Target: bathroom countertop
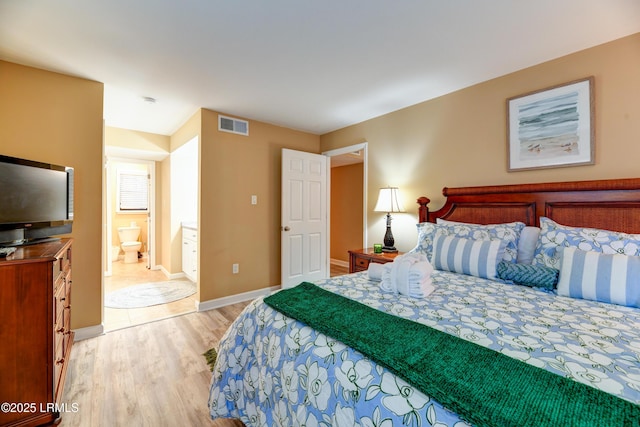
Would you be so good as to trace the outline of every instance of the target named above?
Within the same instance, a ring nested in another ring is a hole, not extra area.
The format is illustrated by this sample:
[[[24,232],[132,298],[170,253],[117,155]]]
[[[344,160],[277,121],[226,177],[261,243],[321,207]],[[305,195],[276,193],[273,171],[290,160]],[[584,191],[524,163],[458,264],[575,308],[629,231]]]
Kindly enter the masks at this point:
[[[183,221],[181,224],[183,228],[187,228],[192,229],[197,231],[197,222],[193,221]]]

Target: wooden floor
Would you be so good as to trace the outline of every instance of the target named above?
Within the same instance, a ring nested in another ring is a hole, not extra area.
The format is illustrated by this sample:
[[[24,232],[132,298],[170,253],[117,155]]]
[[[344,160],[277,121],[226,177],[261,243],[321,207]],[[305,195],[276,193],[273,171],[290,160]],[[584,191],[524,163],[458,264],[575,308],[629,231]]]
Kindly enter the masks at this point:
[[[210,348],[216,347],[230,324],[249,302],[244,302],[205,312],[195,312],[109,332],[102,336],[77,342],[73,345],[62,402],[71,408],[77,407],[77,412],[63,412],[61,426],[65,427],[178,426],[243,427],[242,422],[231,420],[210,420],[207,404],[211,374],[202,354]],[[332,266],[331,276],[348,273],[348,268]]]
[[[169,303],[147,307],[131,309],[120,309],[104,307],[104,319],[103,324],[106,332],[143,324],[154,321],[188,313],[195,312],[196,306],[196,295]],[[146,265],[146,258],[141,258],[138,263],[126,264],[120,260],[112,263],[112,275],[104,279],[105,293],[137,284],[170,280],[159,270],[147,270]],[[330,273],[331,277],[348,273],[348,267],[331,264]]]
[[[332,277],[347,274],[349,273],[349,269],[348,266],[342,266],[335,264],[331,264],[330,267],[330,276]]]
[[[236,427],[244,424],[229,420],[211,421],[207,409],[208,390],[211,374],[202,354],[211,347],[217,347],[220,339],[230,324],[248,303],[239,303],[219,309],[185,315],[111,332],[101,336],[74,343],[62,401],[70,406],[75,403],[79,411],[63,413],[61,426],[101,427],[106,426],[197,426]]]

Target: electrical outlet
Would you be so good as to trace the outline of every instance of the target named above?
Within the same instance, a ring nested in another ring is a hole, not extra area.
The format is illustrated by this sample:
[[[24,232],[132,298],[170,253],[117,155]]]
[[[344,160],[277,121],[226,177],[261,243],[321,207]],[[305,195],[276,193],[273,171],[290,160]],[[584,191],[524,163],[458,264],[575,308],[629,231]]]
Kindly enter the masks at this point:
[[[239,272],[239,264],[236,263],[232,265],[232,273],[234,274],[238,274]]]

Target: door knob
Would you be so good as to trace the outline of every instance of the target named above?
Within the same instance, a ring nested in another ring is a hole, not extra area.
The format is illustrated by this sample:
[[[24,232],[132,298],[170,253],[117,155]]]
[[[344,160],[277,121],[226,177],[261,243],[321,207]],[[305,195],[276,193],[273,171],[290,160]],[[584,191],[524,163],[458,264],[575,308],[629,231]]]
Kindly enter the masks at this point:
[[[288,226],[286,226],[282,229],[285,231],[290,231],[290,227]]]

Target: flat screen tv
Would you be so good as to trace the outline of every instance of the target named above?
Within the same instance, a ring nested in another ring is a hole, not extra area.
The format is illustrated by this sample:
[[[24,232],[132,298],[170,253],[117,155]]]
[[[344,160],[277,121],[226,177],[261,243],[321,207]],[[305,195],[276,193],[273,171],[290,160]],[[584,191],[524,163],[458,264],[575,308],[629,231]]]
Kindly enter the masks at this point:
[[[8,246],[27,245],[53,239],[58,235],[67,234],[72,231],[73,218],[73,169],[69,167],[0,155],[0,246]]]

